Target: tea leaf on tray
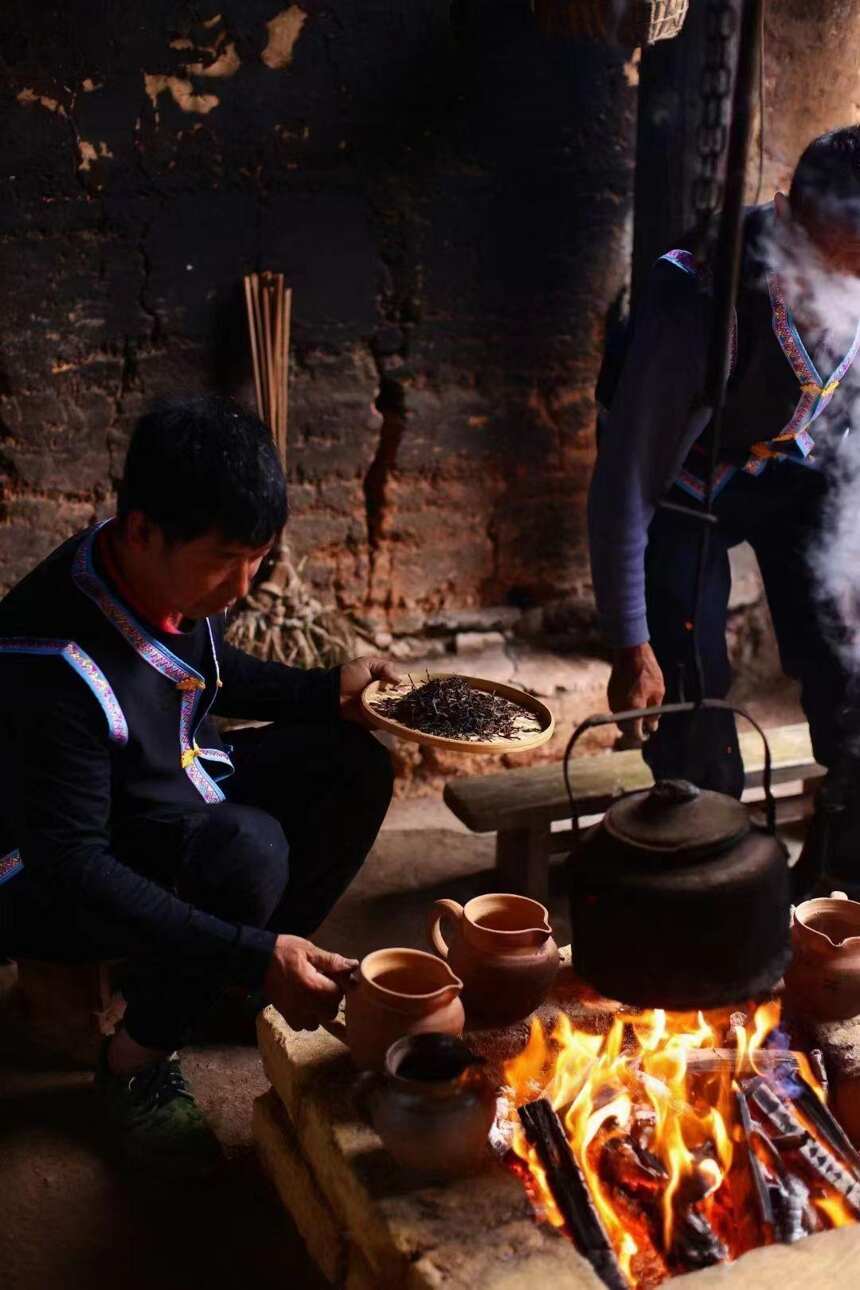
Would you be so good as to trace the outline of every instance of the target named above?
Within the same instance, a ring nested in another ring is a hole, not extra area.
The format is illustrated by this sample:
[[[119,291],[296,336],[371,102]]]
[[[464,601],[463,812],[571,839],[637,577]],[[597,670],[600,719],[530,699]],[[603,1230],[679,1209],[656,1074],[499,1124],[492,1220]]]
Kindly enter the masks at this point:
[[[524,734],[521,719],[525,717],[533,721],[532,714],[522,706],[489,692],[474,689],[464,677],[449,676],[430,680],[417,686],[412,681],[412,689],[404,695],[374,701],[374,707],[381,715],[421,732],[451,739],[471,741],[491,741],[497,739],[514,739]]]

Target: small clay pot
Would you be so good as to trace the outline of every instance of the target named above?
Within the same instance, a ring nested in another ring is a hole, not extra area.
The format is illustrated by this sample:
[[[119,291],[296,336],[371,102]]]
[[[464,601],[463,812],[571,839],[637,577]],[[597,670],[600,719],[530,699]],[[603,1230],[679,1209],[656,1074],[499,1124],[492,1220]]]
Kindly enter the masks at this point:
[[[461,1040],[447,1034],[427,1033],[400,1038],[387,1052],[382,1075],[365,1076],[371,1083],[364,1093],[371,1120],[387,1151],[402,1166],[430,1179],[441,1180],[475,1173],[486,1158],[486,1145],[496,1110],[496,1093],[480,1070],[485,1060],[475,1056]]]
[[[508,1025],[529,1015],[546,998],[558,971],[559,955],[549,922],[547,908],[535,901],[515,894],[495,893],[475,898],[463,906],[449,899],[436,900],[429,917],[428,932],[432,945],[463,982],[463,1003],[471,1022],[489,1026]],[[456,922],[454,932],[449,945],[442,936],[441,921],[447,914]]]
[[[459,998],[463,983],[444,962],[426,952],[405,948],[391,948],[373,952],[364,958],[347,990],[344,1024],[337,1022],[326,1023],[326,1029],[346,1044],[356,1065],[361,1069],[382,1070],[387,1050],[397,1039],[430,1031],[460,1036],[464,1026],[464,1008]]]
[[[830,898],[816,898],[802,903],[794,910],[791,931],[793,958],[785,977],[786,998],[798,1014],[819,1021],[843,1019],[860,1015],[860,903],[848,900],[842,893],[834,892]]]

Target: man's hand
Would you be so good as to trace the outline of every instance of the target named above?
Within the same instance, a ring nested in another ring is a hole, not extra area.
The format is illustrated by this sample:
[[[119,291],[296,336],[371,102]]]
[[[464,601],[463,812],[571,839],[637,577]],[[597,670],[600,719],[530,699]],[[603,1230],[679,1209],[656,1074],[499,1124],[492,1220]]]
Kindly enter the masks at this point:
[[[314,1030],[323,1021],[334,1017],[344,993],[348,977],[358,967],[358,962],[321,949],[302,937],[279,935],[263,981],[263,993],[281,1013],[292,1028]]]
[[[403,678],[397,668],[384,658],[376,656],[369,656],[352,660],[341,666],[340,687],[341,717],[357,721],[364,721],[364,712],[360,703],[361,692],[373,681],[377,680],[383,683],[396,684]]]
[[[661,705],[665,695],[665,685],[663,675],[650,644],[645,643],[616,650],[608,690],[608,700],[611,712],[615,712]],[[619,727],[624,735],[632,734],[639,742],[657,729],[658,719],[646,718],[627,723]]]

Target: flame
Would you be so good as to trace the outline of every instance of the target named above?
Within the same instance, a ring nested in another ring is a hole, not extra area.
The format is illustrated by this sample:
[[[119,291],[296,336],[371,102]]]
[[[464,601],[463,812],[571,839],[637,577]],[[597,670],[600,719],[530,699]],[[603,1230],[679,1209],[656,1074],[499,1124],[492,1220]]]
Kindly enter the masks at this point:
[[[561,1013],[548,1033],[535,1018],[524,1050],[505,1067],[505,1080],[512,1092],[511,1107],[544,1096],[558,1113],[575,1158],[629,1285],[652,1285],[679,1268],[676,1248],[678,1219],[695,1208],[734,1257],[753,1245],[749,1215],[734,1211],[735,1199],[730,1177],[744,1136],[733,1091],[737,1080],[774,1067],[758,1057],[767,1044],[779,1041],[780,1003],[771,1000],[744,1014],[724,1009],[709,1013],[619,1012],[604,1033],[579,1028]],[[550,1224],[565,1226],[536,1152],[516,1118],[512,1146],[529,1173],[530,1192]],[[854,1219],[836,1193],[814,1198],[824,1226],[839,1226]],[[826,1097],[806,1058],[795,1053],[802,1075],[823,1101]],[[653,1204],[637,1204],[636,1196],[649,1196]]]
[[[779,1025],[780,1015],[780,1002],[775,1000],[758,1006],[754,1019],[754,1031],[749,1040],[747,1055],[752,1068],[757,1070],[755,1059],[756,1053],[764,1046],[764,1042],[767,1038]]]
[[[552,1227],[559,1228],[564,1227],[564,1220],[548,1184],[545,1171],[539,1161],[536,1150],[528,1142],[520,1126],[516,1125],[513,1145],[516,1153],[527,1166],[527,1177],[536,1207],[540,1209],[544,1218]]]
[[[853,1223],[855,1220],[850,1210],[842,1197],[837,1194],[814,1198],[815,1207],[828,1219],[828,1226],[832,1228],[842,1227]]]
[[[740,1075],[745,1067],[747,1062],[749,1040],[745,1026],[741,1024],[734,1024],[732,1027],[732,1034],[735,1041],[736,1055],[735,1067],[734,1071],[735,1075]]]
[[[799,1073],[808,1085],[809,1084],[818,1097],[821,1102],[826,1105],[827,1101],[827,1094],[818,1077],[813,1071],[809,1060],[805,1053],[800,1052],[795,1055],[798,1063]]]

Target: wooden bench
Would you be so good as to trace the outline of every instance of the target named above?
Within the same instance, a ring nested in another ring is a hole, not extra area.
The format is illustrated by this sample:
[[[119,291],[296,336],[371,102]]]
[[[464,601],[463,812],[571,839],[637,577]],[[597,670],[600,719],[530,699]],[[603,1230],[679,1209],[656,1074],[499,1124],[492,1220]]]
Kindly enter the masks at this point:
[[[546,903],[550,855],[571,850],[571,829],[552,831],[552,822],[571,818],[561,762],[505,771],[491,775],[460,778],[446,783],[443,799],[456,817],[475,833],[496,832],[496,867],[500,890],[520,892]],[[581,816],[599,816],[622,794],[648,787],[654,781],[638,749],[577,757],[571,764],[571,778]],[[807,724],[801,723],[767,731],[773,762],[773,785],[801,785],[777,797],[777,819],[781,824],[802,819],[808,813],[812,782],[826,772],[814,761]],[[759,736],[753,730],[739,736],[746,773],[745,789],[761,788],[763,767],[763,747]]]

